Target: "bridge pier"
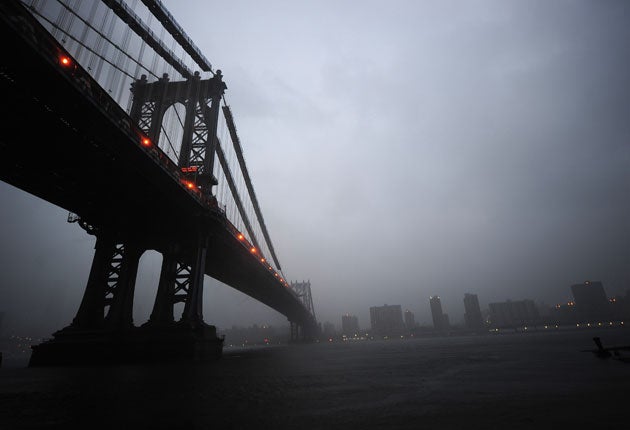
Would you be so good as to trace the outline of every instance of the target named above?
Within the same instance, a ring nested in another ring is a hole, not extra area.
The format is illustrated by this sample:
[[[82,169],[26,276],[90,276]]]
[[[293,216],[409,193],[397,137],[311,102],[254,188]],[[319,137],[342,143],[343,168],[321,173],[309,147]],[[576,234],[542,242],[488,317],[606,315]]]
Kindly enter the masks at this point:
[[[85,291],[78,311],[70,327],[74,329],[102,329],[106,327],[112,329],[120,329],[133,326],[133,304],[135,285],[139,261],[143,249],[130,242],[124,244],[117,241],[109,234],[99,234],[97,239],[93,261]],[[105,309],[109,305],[109,310],[105,318]]]
[[[311,327],[311,325],[307,324],[299,324],[295,322],[290,321],[290,343],[311,342],[317,338],[317,331],[315,326]]]
[[[194,253],[190,274],[190,283],[185,302],[185,305],[182,317],[182,322],[195,326],[203,324],[203,311],[202,307],[203,297],[203,283],[205,272],[205,266],[208,243],[208,235],[200,235],[198,239]]]
[[[157,294],[151,315],[148,323],[155,325],[162,325],[174,323],[174,304],[178,301],[176,294],[178,288],[183,288],[181,283],[182,279],[181,273],[185,270],[187,266],[181,264],[176,257],[177,249],[174,245],[168,252],[163,254],[163,258]],[[188,282],[188,277],[184,275],[184,282]]]
[[[133,304],[136,280],[139,260],[143,250],[134,243],[125,243],[122,248],[122,260],[120,266],[120,273],[112,292],[111,303],[105,322],[106,327],[115,330],[125,329],[133,327]],[[106,297],[106,305],[108,299]]]
[[[99,234],[97,238],[92,266],[82,301],[76,316],[71,325],[55,333],[53,339],[32,347],[33,351],[29,365],[33,366],[158,361],[177,359],[212,359],[220,357],[224,340],[216,337],[216,328],[203,322],[202,297],[208,236],[200,235],[193,246],[172,246],[164,256],[155,304],[149,322],[140,327],[135,327],[133,323],[133,304],[138,264],[144,249],[137,241],[120,241],[108,234]],[[185,302],[182,318],[178,323],[174,321],[173,308],[175,302]]]
[[[294,343],[295,342],[299,339],[299,335],[298,330],[299,326],[295,323],[291,321],[289,321],[290,325],[290,335],[289,339],[290,343]]]
[[[110,270],[115,247],[115,242],[113,238],[107,235],[101,235],[96,238],[95,252],[86,288],[78,311],[70,327],[80,329],[102,329],[104,325],[104,309],[108,275]]]

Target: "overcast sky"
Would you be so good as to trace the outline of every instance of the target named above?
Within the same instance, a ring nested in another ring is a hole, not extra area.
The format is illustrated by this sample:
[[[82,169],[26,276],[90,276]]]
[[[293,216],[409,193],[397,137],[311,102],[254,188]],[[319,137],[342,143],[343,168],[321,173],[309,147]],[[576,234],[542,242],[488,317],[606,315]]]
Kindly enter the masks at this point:
[[[488,302],[528,298],[550,304],[571,299],[569,285],[589,279],[602,281],[609,296],[630,288],[630,5],[625,1],[312,1],[163,1],[215,67],[222,70],[228,86],[226,97],[232,108],[247,160],[274,245],[288,279],[311,279],[317,318],[339,324],[342,312],[357,314],[361,327],[369,327],[369,306],[398,303],[416,313],[416,320],[429,323],[429,295],[440,295],[453,323],[463,319],[463,293],[477,293],[484,308]],[[54,330],[68,323],[76,311],[88,273],[94,240],[75,225],[65,224],[66,212],[0,183],[1,307],[10,314],[7,323],[25,330],[40,328],[40,314]],[[226,286],[207,280],[205,312],[206,320],[219,326],[284,321],[283,317]],[[137,324],[149,314],[159,272],[160,258],[147,253],[142,261],[138,283]]]

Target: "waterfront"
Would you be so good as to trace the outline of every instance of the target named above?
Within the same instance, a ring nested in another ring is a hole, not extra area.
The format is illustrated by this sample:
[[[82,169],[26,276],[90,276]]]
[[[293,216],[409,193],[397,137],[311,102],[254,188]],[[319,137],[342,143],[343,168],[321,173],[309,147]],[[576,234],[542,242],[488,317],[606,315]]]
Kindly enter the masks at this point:
[[[3,429],[64,428],[76,427],[121,429],[166,428],[200,429],[220,428],[459,428],[465,423],[468,428],[565,428],[571,425],[617,428],[625,423],[627,386],[630,381],[630,364],[612,360],[602,360],[579,350],[593,348],[592,336],[600,335],[606,346],[630,343],[627,329],[603,329],[568,332],[536,333],[342,343],[331,343],[250,349],[227,349],[223,359],[208,364],[97,367],[85,368],[5,368],[0,370],[0,425]]]

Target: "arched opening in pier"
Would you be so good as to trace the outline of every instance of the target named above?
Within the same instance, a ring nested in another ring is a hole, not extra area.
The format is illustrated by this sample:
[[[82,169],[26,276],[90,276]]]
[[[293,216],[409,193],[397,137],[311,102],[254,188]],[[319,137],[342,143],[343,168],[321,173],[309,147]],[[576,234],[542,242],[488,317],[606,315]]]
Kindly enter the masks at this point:
[[[174,304],[173,312],[174,314],[174,319],[175,321],[179,321],[181,320],[184,309],[185,303],[183,302],[179,302]]]
[[[156,296],[162,262],[162,255],[154,250],[146,250],[140,258],[135,289],[133,309],[133,320],[135,325],[139,326],[148,321],[152,311]]]
[[[185,106],[181,103],[175,103],[168,108],[167,108],[164,114],[161,127],[158,145],[160,149],[166,153],[175,163],[178,163],[181,147],[184,129],[184,123],[186,112]]]

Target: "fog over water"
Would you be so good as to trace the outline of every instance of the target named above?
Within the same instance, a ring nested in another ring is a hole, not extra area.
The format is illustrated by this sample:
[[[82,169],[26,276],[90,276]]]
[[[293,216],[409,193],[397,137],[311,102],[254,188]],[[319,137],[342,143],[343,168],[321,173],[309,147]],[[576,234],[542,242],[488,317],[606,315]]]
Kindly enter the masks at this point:
[[[217,69],[222,69],[228,88],[225,97],[231,106],[263,213],[287,279],[311,279],[317,319],[339,323],[342,312],[357,314],[362,327],[369,326],[369,307],[388,303],[415,311],[417,322],[430,322],[428,296],[438,294],[453,323],[462,320],[464,292],[478,293],[482,307],[493,301],[528,298],[550,304],[571,299],[569,285],[589,279],[601,280],[609,296],[630,290],[630,28],[630,3],[623,1],[452,1],[338,2],[242,1],[218,2],[164,0],[165,5]],[[0,310],[7,312],[4,329],[44,335],[69,323],[78,307],[91,263],[94,240],[76,225],[65,223],[67,213],[3,183],[0,190]],[[286,318],[232,289],[206,278],[205,319],[221,327],[259,323],[283,324]],[[141,260],[135,314],[138,325],[149,317],[162,260],[149,252]]]
[[[221,360],[204,364],[57,368],[3,369],[0,373],[0,394],[4,407],[0,409],[0,422],[10,429],[102,428],[161,429],[181,428],[273,429],[384,429],[546,429],[627,428],[627,384],[630,377],[630,366],[613,360],[600,360],[590,353],[578,352],[581,348],[593,346],[588,337],[597,334],[610,341],[626,339],[625,328],[560,332],[468,337],[444,337],[403,340],[325,343],[227,351]]]

